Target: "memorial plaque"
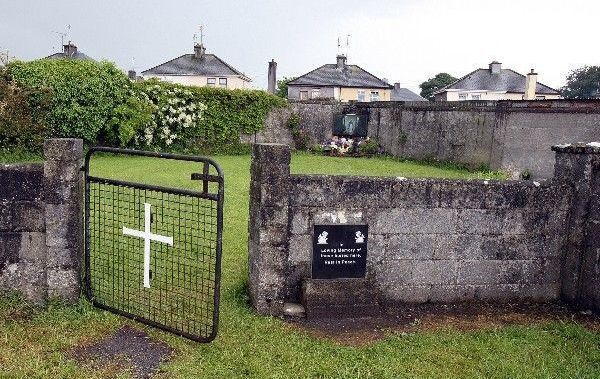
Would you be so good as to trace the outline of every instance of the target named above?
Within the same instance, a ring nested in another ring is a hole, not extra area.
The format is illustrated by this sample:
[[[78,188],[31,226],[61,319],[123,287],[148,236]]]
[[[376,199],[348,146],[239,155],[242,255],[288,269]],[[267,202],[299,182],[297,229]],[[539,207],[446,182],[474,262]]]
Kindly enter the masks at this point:
[[[366,266],[368,231],[368,225],[314,225],[313,244],[312,278],[317,279],[356,278],[361,278],[365,277]]]

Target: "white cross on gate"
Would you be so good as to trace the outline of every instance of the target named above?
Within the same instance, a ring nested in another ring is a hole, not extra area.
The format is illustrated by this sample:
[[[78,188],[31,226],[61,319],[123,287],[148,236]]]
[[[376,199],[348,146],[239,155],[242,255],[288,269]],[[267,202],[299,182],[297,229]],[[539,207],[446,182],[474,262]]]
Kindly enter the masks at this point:
[[[173,247],[173,237],[169,237],[151,233],[151,204],[144,203],[145,209],[145,215],[144,231],[135,230],[123,226],[123,234],[144,239],[144,287],[150,288],[150,241],[156,241],[168,244]]]

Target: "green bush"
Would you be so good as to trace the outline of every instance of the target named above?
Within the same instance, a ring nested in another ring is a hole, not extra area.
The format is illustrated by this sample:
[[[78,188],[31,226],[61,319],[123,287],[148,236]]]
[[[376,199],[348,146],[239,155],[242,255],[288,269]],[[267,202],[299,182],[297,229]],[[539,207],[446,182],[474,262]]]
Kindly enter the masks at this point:
[[[359,143],[358,147],[359,151],[359,153],[366,155],[374,155],[378,153],[378,144],[376,140],[371,138],[367,138]]]
[[[46,117],[46,121],[50,129],[50,134],[55,137],[71,137],[82,138],[87,142],[96,143],[105,131],[108,135],[107,139],[111,139],[111,131],[105,129],[110,127],[116,109],[127,102],[130,95],[131,84],[126,75],[111,63],[76,60],[37,60],[29,62],[14,62],[9,64],[6,69],[8,74],[17,85],[30,90],[48,90],[51,94],[51,107]]]
[[[232,90],[204,87],[189,87],[152,80],[132,84],[124,74],[111,63],[103,62],[64,60],[38,60],[30,62],[13,62],[6,67],[7,81],[15,88],[19,88],[28,93],[48,93],[49,105],[41,115],[48,128],[47,132],[38,134],[42,139],[47,136],[83,138],[88,144],[98,144],[159,150],[167,150],[185,152],[226,150],[239,151],[239,138],[241,134],[253,134],[261,129],[268,113],[275,107],[286,106],[286,100],[259,90]],[[0,144],[12,144],[11,139],[0,135]]]
[[[40,153],[42,149],[44,139],[48,134],[48,130],[44,120],[44,115],[48,112],[50,100],[49,92],[35,89],[24,89],[17,86],[8,79],[4,71],[0,69],[0,151],[6,151],[14,153],[19,151]]]
[[[219,147],[227,148],[238,145],[240,134],[254,134],[263,127],[266,116],[273,108],[287,105],[284,100],[263,91],[238,89],[232,90],[208,87],[189,87],[152,80],[149,80],[135,84],[136,91],[154,106],[153,124],[141,131],[134,139],[137,144],[187,152],[213,150]],[[165,141],[164,135],[176,136]]]

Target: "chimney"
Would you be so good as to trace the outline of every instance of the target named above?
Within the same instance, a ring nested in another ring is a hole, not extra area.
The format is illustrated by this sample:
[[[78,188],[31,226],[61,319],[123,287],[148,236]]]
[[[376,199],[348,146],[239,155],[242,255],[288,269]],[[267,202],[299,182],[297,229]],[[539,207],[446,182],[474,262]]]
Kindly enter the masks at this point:
[[[526,77],[525,88],[524,100],[535,100],[537,83],[537,73],[534,72],[534,69],[531,69],[530,73],[528,73]]]
[[[66,56],[64,57],[70,58],[74,56],[77,52],[77,46],[75,45],[70,41],[67,43],[69,44],[63,45],[63,54]]]
[[[398,90],[401,89],[401,84],[399,82],[395,82],[397,83],[394,83],[394,90]]]
[[[203,45],[204,44],[196,44],[198,43],[194,44],[194,56],[199,59],[203,57],[204,54],[206,49],[205,48]]]
[[[501,72],[501,63],[496,61],[494,61],[489,64],[489,69],[492,74],[500,74]]]
[[[276,75],[277,63],[272,59],[273,60],[269,62],[268,71],[268,92],[272,94],[276,94]]]
[[[346,56],[342,54],[338,54],[336,58],[337,58],[337,64],[336,64],[338,69],[344,69],[346,66]]]
[[[136,71],[132,69],[128,71],[128,78],[132,81],[136,81]]]

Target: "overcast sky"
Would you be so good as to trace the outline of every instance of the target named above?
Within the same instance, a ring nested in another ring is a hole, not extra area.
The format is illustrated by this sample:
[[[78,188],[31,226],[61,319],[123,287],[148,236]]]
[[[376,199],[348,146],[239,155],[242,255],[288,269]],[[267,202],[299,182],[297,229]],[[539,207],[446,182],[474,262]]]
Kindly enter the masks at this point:
[[[36,59],[60,50],[60,37],[56,32],[66,31],[71,24],[70,37],[81,51],[94,58],[111,60],[124,70],[130,69],[135,57],[135,69],[139,72],[183,54],[192,52],[193,38],[200,24],[204,25],[204,41],[207,49],[252,78],[256,88],[266,88],[267,62],[271,59],[278,61],[278,78],[303,74],[323,64],[335,62],[338,36],[342,36],[345,51],[345,35],[350,34],[349,63],[356,64],[376,75],[418,92],[418,84],[440,72],[446,72],[459,77],[494,60],[502,61],[504,67],[524,73],[535,67],[540,81],[555,88],[563,86],[568,71],[583,65],[600,65],[600,51],[597,41],[600,30],[600,2],[572,0],[516,1],[505,0],[485,1],[348,0],[216,1],[191,0],[187,1],[83,0],[0,0],[0,49],[24,60]]]

